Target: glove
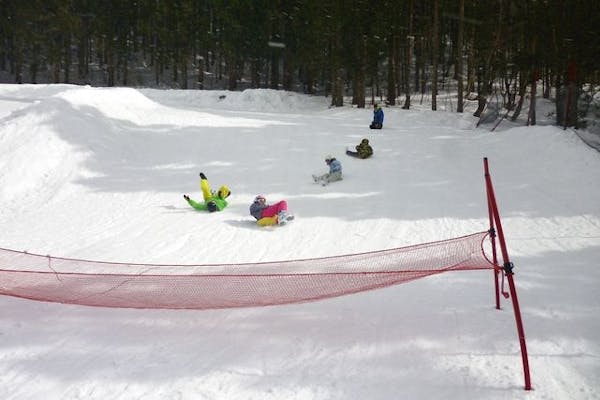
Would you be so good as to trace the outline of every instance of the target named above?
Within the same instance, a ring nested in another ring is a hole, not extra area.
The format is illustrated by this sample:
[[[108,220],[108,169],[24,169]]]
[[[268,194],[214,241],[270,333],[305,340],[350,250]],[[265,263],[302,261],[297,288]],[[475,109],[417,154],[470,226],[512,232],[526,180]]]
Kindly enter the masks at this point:
[[[207,178],[203,172],[202,173],[201,171],[199,175],[201,179],[206,180]]]

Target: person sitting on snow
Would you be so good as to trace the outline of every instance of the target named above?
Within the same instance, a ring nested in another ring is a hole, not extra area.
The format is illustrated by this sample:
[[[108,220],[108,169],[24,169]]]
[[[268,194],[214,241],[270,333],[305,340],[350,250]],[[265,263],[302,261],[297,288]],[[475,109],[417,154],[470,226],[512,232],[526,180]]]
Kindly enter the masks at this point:
[[[369,157],[373,154],[373,150],[369,143],[368,139],[364,138],[365,139],[362,139],[361,143],[355,147],[356,151],[346,150],[346,154],[350,156],[359,158],[364,159]]]
[[[383,111],[381,107],[378,103],[374,103],[374,115],[373,120],[370,126],[370,129],[382,129],[383,119],[384,121],[384,115]]]
[[[329,173],[324,174],[320,176],[312,175],[313,178],[316,183],[320,182],[324,186],[332,182],[342,180],[342,167],[341,162],[334,157],[329,154],[325,159],[326,164],[329,166]]]
[[[282,225],[289,221],[293,220],[294,216],[290,214],[287,209],[287,203],[284,199],[269,206],[264,195],[257,195],[249,208],[250,214],[256,219],[259,226]]]
[[[223,210],[228,204],[225,199],[230,196],[231,192],[228,187],[223,184],[216,193],[211,191],[208,181],[204,173],[200,172],[201,181],[200,185],[203,196],[204,202],[197,202],[190,198],[187,194],[183,196],[190,206],[197,210],[213,212]]]

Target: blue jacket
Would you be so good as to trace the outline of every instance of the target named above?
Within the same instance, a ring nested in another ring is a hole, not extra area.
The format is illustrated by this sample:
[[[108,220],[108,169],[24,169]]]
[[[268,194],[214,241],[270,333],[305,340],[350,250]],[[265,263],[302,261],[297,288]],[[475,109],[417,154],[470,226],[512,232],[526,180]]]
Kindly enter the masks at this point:
[[[342,170],[342,166],[340,161],[334,158],[335,159],[332,159],[328,165],[329,165],[329,171],[330,173],[339,172],[337,171],[341,172]]]
[[[373,122],[382,124],[384,119],[384,114],[382,109],[381,106],[377,106],[377,107],[374,111],[374,115]]]

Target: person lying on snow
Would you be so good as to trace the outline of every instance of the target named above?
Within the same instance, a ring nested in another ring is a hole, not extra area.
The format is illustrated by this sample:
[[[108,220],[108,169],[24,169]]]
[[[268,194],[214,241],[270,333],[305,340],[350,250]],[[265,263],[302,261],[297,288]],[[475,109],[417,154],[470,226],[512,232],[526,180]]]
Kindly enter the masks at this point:
[[[374,115],[373,120],[370,126],[370,129],[382,129],[383,119],[384,121],[384,115],[383,111],[381,107],[378,103],[374,103]]]
[[[329,154],[325,159],[326,164],[329,166],[329,172],[320,176],[312,175],[314,181],[317,183],[321,182],[322,185],[325,186],[330,183],[336,181],[342,180],[342,167],[341,162],[334,157]]]
[[[187,194],[183,196],[190,206],[197,210],[213,212],[223,210],[228,204],[225,199],[230,196],[231,192],[228,187],[223,184],[216,193],[211,191],[208,181],[204,173],[200,172],[201,181],[200,185],[203,196],[204,202],[198,202],[190,198]]]
[[[271,205],[267,203],[265,196],[261,195],[257,195],[249,208],[250,214],[257,220],[257,224],[260,226],[282,225],[289,221],[293,220],[294,216],[289,213],[287,209],[287,203],[284,199]]]
[[[357,152],[354,152],[350,150],[346,150],[346,154],[350,156],[365,159],[373,155],[373,150],[369,143],[368,139],[364,138],[365,139],[362,139],[361,143],[355,147],[356,151]]]

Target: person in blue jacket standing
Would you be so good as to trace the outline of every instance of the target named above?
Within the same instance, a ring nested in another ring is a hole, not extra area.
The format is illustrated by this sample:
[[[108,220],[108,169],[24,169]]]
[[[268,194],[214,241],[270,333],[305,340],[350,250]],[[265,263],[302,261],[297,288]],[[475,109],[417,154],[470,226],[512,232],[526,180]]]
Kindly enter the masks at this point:
[[[374,115],[373,120],[370,126],[370,129],[381,129],[383,124],[384,116],[384,115],[383,111],[381,107],[378,103],[374,103]]]

